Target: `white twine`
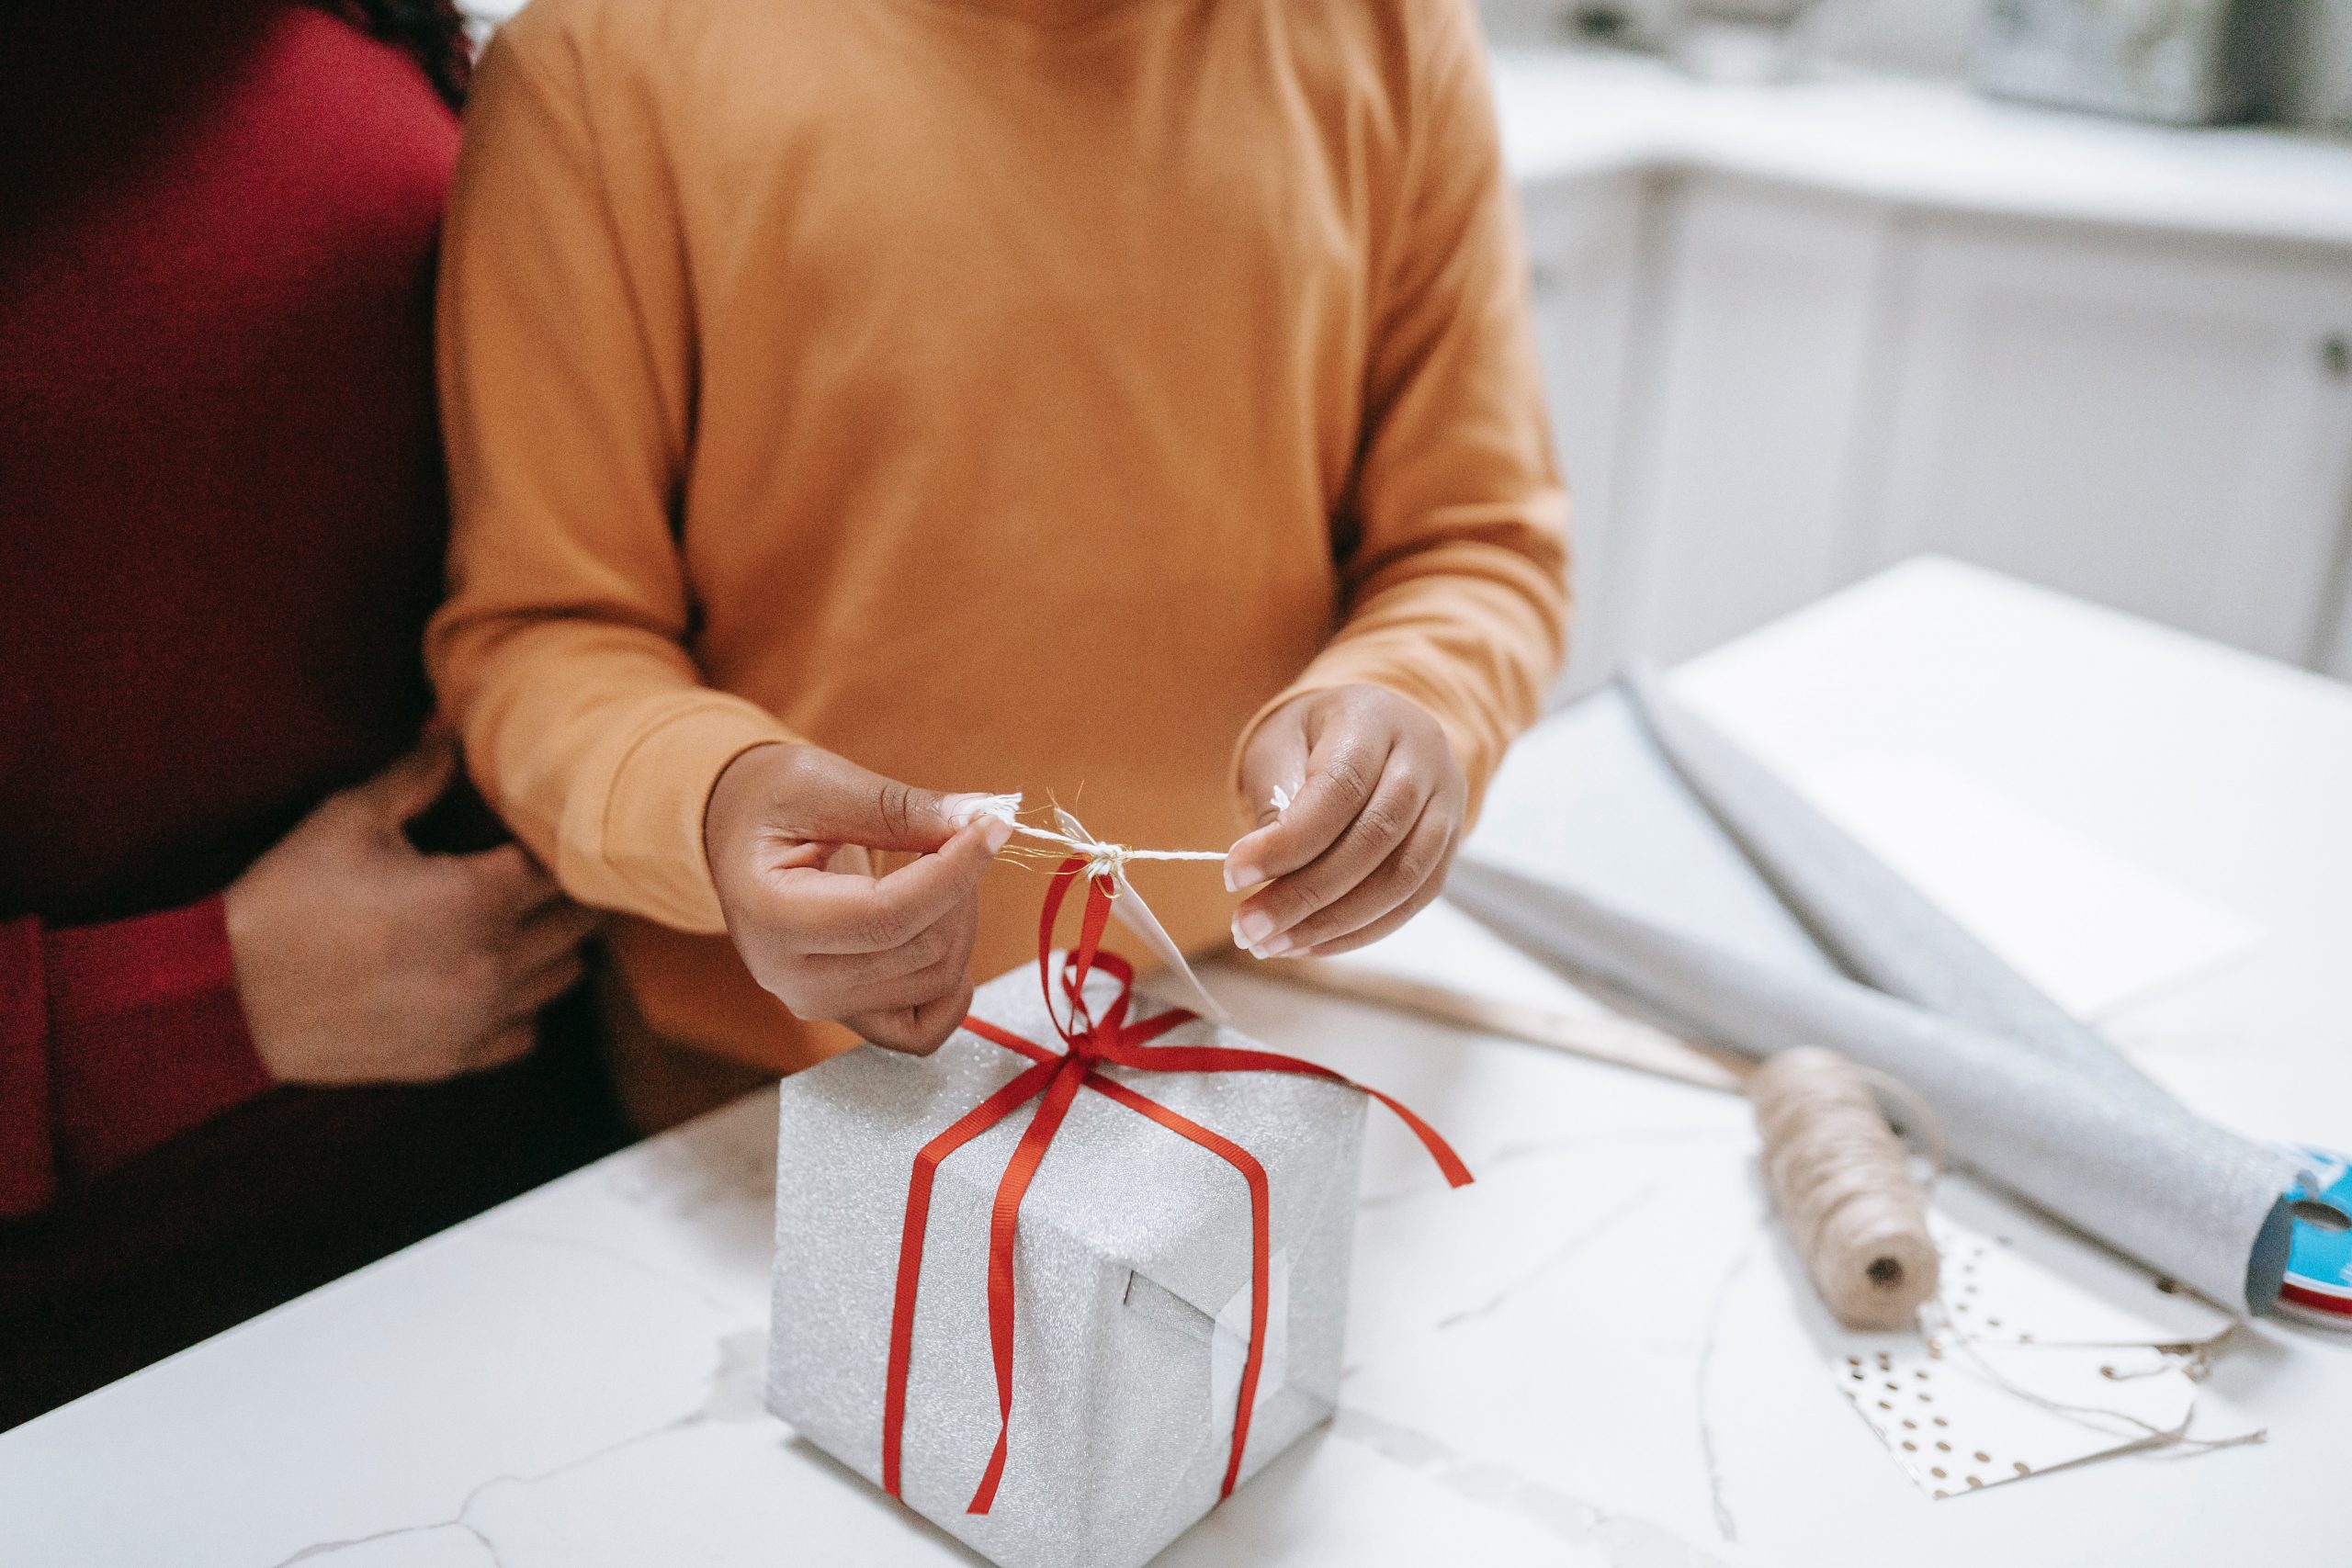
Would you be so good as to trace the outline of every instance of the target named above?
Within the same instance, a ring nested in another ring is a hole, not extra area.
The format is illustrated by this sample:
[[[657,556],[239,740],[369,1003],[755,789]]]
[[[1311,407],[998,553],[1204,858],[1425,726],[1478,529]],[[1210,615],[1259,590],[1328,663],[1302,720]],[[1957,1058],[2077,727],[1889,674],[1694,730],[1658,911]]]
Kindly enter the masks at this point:
[[[2004,1374],[1983,1352],[1984,1340],[1958,1326],[1958,1320],[1939,1290],[1932,1299],[1942,1321],[1939,1328],[1928,1335],[1929,1344],[1948,1347],[1971,1364],[1978,1375],[2007,1393],[2039,1408],[2114,1436],[2133,1439],[2118,1452],[2173,1447],[2197,1452],[2267,1442],[2267,1427],[2258,1427],[2217,1439],[2189,1435],[2197,1412],[2193,1404],[2176,1427],[2161,1427],[2131,1412],[2109,1407],[2070,1403],[2045,1395]],[[2162,1363],[2136,1375],[2153,1375],[2177,1366],[2191,1382],[2202,1381],[2210,1365],[2209,1350],[2201,1346],[2185,1351],[2156,1345]]]
[[[1015,831],[1024,836],[1062,846],[1088,859],[1090,872],[1118,874],[1126,863],[1137,861],[1182,862],[1223,862],[1227,857],[1226,852],[1205,851],[1163,851],[1142,849],[1096,840],[1077,838],[1050,829],[1015,822]]]
[[[1089,874],[1106,874],[1124,882],[1124,867],[1130,862],[1223,862],[1227,854],[1221,851],[1177,851],[1144,849],[1097,840],[1065,810],[1055,810],[1064,831],[1022,822],[1018,817],[1023,798],[1019,793],[985,796],[976,809],[1007,823],[1020,835],[1058,846],[1086,860]]]

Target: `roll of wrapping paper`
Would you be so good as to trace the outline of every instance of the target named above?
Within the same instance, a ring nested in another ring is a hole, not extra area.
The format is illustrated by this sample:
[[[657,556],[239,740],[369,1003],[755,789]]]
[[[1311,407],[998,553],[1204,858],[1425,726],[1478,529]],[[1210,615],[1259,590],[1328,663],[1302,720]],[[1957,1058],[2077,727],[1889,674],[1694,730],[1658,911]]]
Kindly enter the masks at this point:
[[[1673,770],[1785,905],[1836,963],[1875,988],[2030,1047],[2093,1077],[2120,1096],[2168,1100],[2164,1090],[2095,1031],[2080,1022],[1775,775],[1668,694],[1652,671],[1636,667],[1622,682],[1630,706]]]
[[[1451,872],[1446,898],[1519,950],[1578,985],[1604,993],[1656,1022],[1761,1058],[1804,1045],[1822,1045],[1905,1083],[1929,1105],[1955,1161],[2229,1310],[2265,1314],[2274,1309],[2284,1272],[2291,1222],[2283,1196],[2300,1170],[2291,1156],[2236,1136],[2195,1117],[2161,1091],[2119,1093],[2110,1080],[1987,1031],[1835,976],[1784,971],[1648,923],[1574,892],[1464,856]]]

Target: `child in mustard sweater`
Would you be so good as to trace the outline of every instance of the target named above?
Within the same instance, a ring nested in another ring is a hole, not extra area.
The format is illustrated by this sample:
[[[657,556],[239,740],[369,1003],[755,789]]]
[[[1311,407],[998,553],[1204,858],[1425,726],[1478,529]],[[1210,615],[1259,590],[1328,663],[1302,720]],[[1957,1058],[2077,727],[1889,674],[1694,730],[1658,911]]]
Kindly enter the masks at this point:
[[[535,0],[482,61],[447,230],[440,301],[442,378],[456,512],[451,597],[430,635],[430,664],[482,789],[576,899],[616,911],[616,992],[640,1114],[661,1122],[744,1081],[808,1063],[856,1033],[909,1051],[934,1047],[961,1018],[972,982],[1030,952],[1040,879],[989,866],[1005,829],[950,789],[1057,796],[1105,839],[1164,848],[1232,848],[1225,866],[1139,870],[1141,888],[1182,945],[1231,937],[1260,956],[1333,953],[1386,933],[1434,897],[1484,781],[1549,683],[1563,649],[1565,502],[1548,448],[1513,217],[1469,0]],[[847,843],[905,860],[878,880],[839,867]]]

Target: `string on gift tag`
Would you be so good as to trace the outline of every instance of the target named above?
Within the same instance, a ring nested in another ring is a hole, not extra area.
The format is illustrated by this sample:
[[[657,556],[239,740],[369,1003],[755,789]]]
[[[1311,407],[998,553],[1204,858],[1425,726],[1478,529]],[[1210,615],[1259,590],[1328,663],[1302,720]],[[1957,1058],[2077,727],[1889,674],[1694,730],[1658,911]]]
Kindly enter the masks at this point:
[[[2120,1436],[2138,1436],[2126,1450],[2176,1448],[2196,1452],[2265,1443],[2267,1427],[2257,1427],[2219,1438],[2192,1437],[2188,1430],[2197,1415],[2193,1407],[2177,1425],[2163,1427],[2126,1410],[2058,1400],[2042,1393],[2005,1374],[1984,1352],[1979,1337],[1958,1326],[1959,1321],[1939,1290],[1934,1300],[1943,1324],[1928,1336],[1931,1349],[1949,1349],[1971,1366],[1977,1374],[2012,1396],[2041,1409]],[[2204,1346],[2182,1349],[2157,1346],[2161,1362],[2138,1374],[2119,1374],[2106,1369],[2111,1378],[2121,1382],[2125,1376],[2152,1376],[2169,1370],[2178,1370],[2193,1382],[2202,1381],[2210,1368],[2210,1349]]]
[[[1750,1076],[1747,1088],[1763,1145],[1762,1165],[1772,1198],[1826,1305],[1848,1328],[1885,1330],[1913,1327],[1920,1306],[1937,1295],[1939,1257],[1928,1230],[1924,1190],[1912,1178],[1906,1152],[1877,1103],[1874,1089],[1910,1107],[1914,1123],[1930,1145],[1935,1170],[1942,1168],[1942,1145],[1928,1109],[1908,1088],[1825,1049],[1807,1047],[1777,1055]]]

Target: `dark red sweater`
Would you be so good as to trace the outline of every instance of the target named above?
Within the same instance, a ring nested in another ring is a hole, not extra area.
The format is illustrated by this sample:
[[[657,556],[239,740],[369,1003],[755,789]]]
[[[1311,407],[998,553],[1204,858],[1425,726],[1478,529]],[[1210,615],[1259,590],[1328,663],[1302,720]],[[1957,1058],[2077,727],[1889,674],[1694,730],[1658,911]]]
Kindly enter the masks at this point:
[[[429,292],[437,218],[457,148],[457,123],[409,59],[313,7],[253,0],[74,0],[0,22],[0,1215],[23,1214],[269,1087],[237,1004],[218,894],[327,793],[368,775],[411,741],[427,707],[417,644],[437,591],[444,525],[431,386]]]

